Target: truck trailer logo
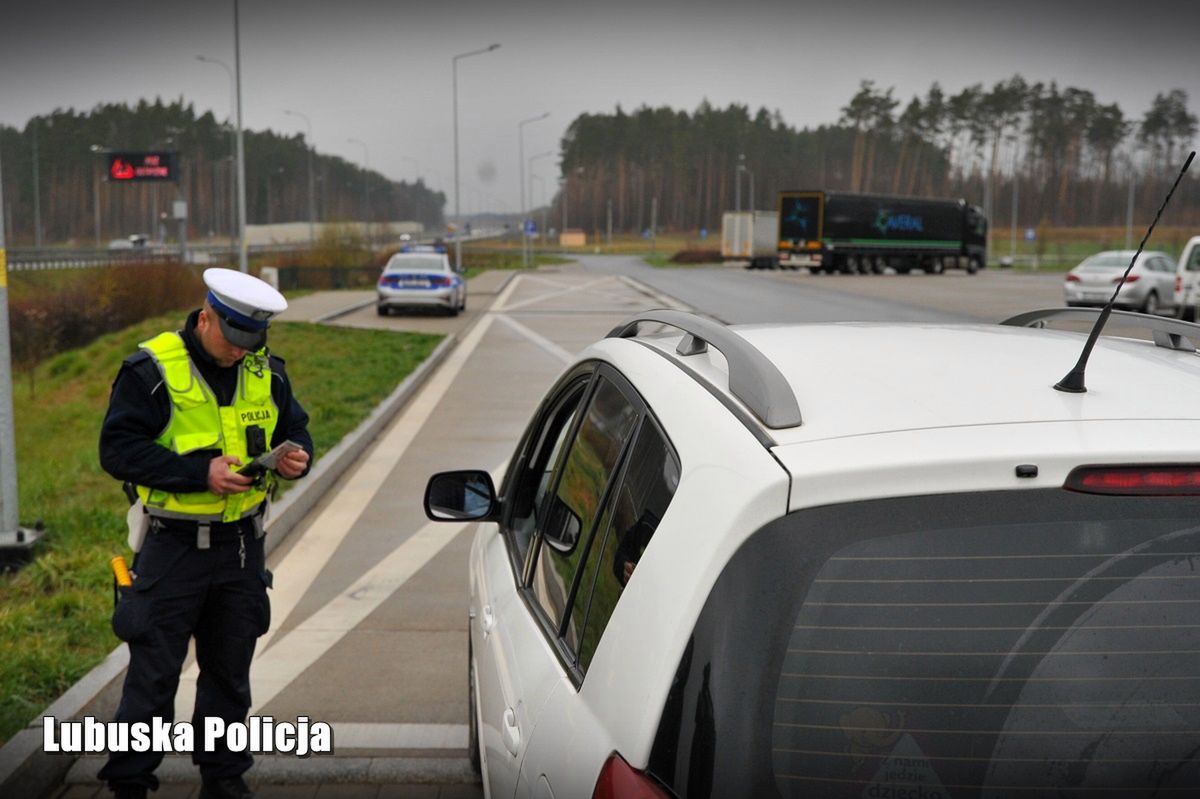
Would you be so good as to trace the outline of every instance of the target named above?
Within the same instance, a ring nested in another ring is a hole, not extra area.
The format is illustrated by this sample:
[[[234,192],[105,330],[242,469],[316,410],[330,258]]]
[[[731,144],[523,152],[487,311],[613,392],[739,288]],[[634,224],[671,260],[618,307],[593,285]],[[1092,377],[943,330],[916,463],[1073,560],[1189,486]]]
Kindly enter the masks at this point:
[[[923,220],[921,216],[912,214],[891,214],[887,209],[879,211],[875,221],[874,226],[882,235],[886,236],[892,233],[903,232],[913,232],[920,233],[924,232]]]

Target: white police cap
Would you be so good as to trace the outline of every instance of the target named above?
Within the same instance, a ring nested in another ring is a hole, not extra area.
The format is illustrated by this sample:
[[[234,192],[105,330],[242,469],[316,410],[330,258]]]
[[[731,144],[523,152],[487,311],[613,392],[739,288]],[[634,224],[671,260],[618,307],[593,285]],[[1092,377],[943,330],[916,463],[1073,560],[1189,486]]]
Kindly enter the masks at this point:
[[[236,347],[253,351],[261,348],[265,343],[270,319],[287,308],[287,302],[279,292],[264,281],[242,272],[223,268],[212,268],[204,271],[203,278],[209,290],[207,300],[217,315],[221,330],[225,338]]]

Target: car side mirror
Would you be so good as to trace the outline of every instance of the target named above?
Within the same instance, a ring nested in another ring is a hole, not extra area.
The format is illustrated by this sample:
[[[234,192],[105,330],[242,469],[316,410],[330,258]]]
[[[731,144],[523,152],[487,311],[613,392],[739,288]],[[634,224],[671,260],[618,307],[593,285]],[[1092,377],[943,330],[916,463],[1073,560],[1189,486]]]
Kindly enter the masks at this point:
[[[457,521],[494,520],[498,519],[499,503],[493,482],[488,472],[480,470],[464,470],[434,474],[428,481],[424,498],[424,509],[428,518],[434,521]]]
[[[564,502],[555,495],[552,502],[545,528],[545,541],[560,553],[567,554],[572,552],[579,540],[582,529],[582,523],[580,517]]]

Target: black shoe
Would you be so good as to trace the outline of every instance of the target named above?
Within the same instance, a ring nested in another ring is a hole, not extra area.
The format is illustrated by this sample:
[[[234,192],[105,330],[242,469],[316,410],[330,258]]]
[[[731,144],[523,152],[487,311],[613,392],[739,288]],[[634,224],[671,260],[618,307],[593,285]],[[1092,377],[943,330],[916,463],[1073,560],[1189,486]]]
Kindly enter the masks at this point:
[[[203,779],[198,799],[255,799],[255,795],[240,776],[238,777],[211,779]]]
[[[147,799],[148,791],[147,787],[137,784],[122,784],[110,786],[114,794],[114,799]]]

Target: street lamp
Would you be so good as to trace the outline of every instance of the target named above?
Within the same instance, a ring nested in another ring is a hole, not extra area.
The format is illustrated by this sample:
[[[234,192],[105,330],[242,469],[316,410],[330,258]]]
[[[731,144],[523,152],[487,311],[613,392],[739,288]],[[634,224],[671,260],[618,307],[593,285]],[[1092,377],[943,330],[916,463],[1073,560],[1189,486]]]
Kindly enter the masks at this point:
[[[237,159],[239,267],[243,273],[248,273],[247,245],[245,233],[246,219],[245,184],[245,166],[240,75],[240,43],[239,0],[234,0],[235,67],[235,74],[237,121]]]
[[[202,55],[197,55],[196,59],[200,62],[218,65],[229,74],[230,82],[230,122],[229,126],[231,141],[230,157],[236,161],[237,157],[237,140],[238,132],[234,125],[234,119],[237,103],[237,88],[234,74],[232,69],[222,61]],[[234,228],[236,224],[234,217],[235,210],[237,206],[237,188],[236,181],[231,173],[230,188],[230,234],[231,244],[235,236]]]
[[[364,213],[368,219],[370,214],[369,207],[369,157],[367,145],[361,140],[354,138],[348,138],[347,142],[359,144],[363,148],[364,154],[364,177],[363,181],[364,195]],[[364,222],[364,229],[369,240],[369,222]]]
[[[93,160],[93,184],[94,222],[95,244],[97,249],[101,248],[102,244],[101,235],[101,221],[100,202],[99,179],[99,171],[96,164]],[[108,152],[108,148],[102,145],[94,144],[89,148],[95,157]]]
[[[532,206],[532,181],[536,176],[533,175],[533,163],[537,160],[556,155],[556,151],[546,151],[529,157],[527,161],[527,173],[530,183],[530,200]],[[543,212],[543,228],[542,235],[545,235],[545,215]],[[545,195],[544,184],[542,184],[543,194],[543,201],[545,201]]]
[[[273,203],[272,180],[274,177],[282,175],[285,171],[282,166],[267,173],[267,222],[268,226],[273,226]]]
[[[754,183],[754,175],[752,171],[743,164],[739,164],[737,169],[738,175],[737,180],[738,196],[737,203],[740,212],[740,197],[741,173],[747,174],[749,178],[749,209],[752,214],[754,210],[754,198],[755,194]]]
[[[490,52],[499,48],[501,44],[493,44],[488,47],[459,54],[452,56],[453,129],[454,163],[455,218],[457,223],[460,212],[459,155],[457,82],[457,62],[461,59]],[[455,242],[455,271],[462,271],[461,258],[461,236],[456,229]]]
[[[285,109],[284,114],[298,117],[304,121],[308,128],[308,137],[306,141],[307,169],[309,201],[309,217],[310,243],[315,243],[315,192],[312,165],[312,154],[313,142],[311,122],[307,116],[302,113]]]
[[[548,110],[540,115],[522,120],[518,124],[519,159],[521,214],[522,264],[525,268],[529,266],[529,261],[527,247],[527,237],[525,232],[526,214],[525,167],[526,165],[523,152],[523,129],[525,125],[548,118],[550,114]]]

